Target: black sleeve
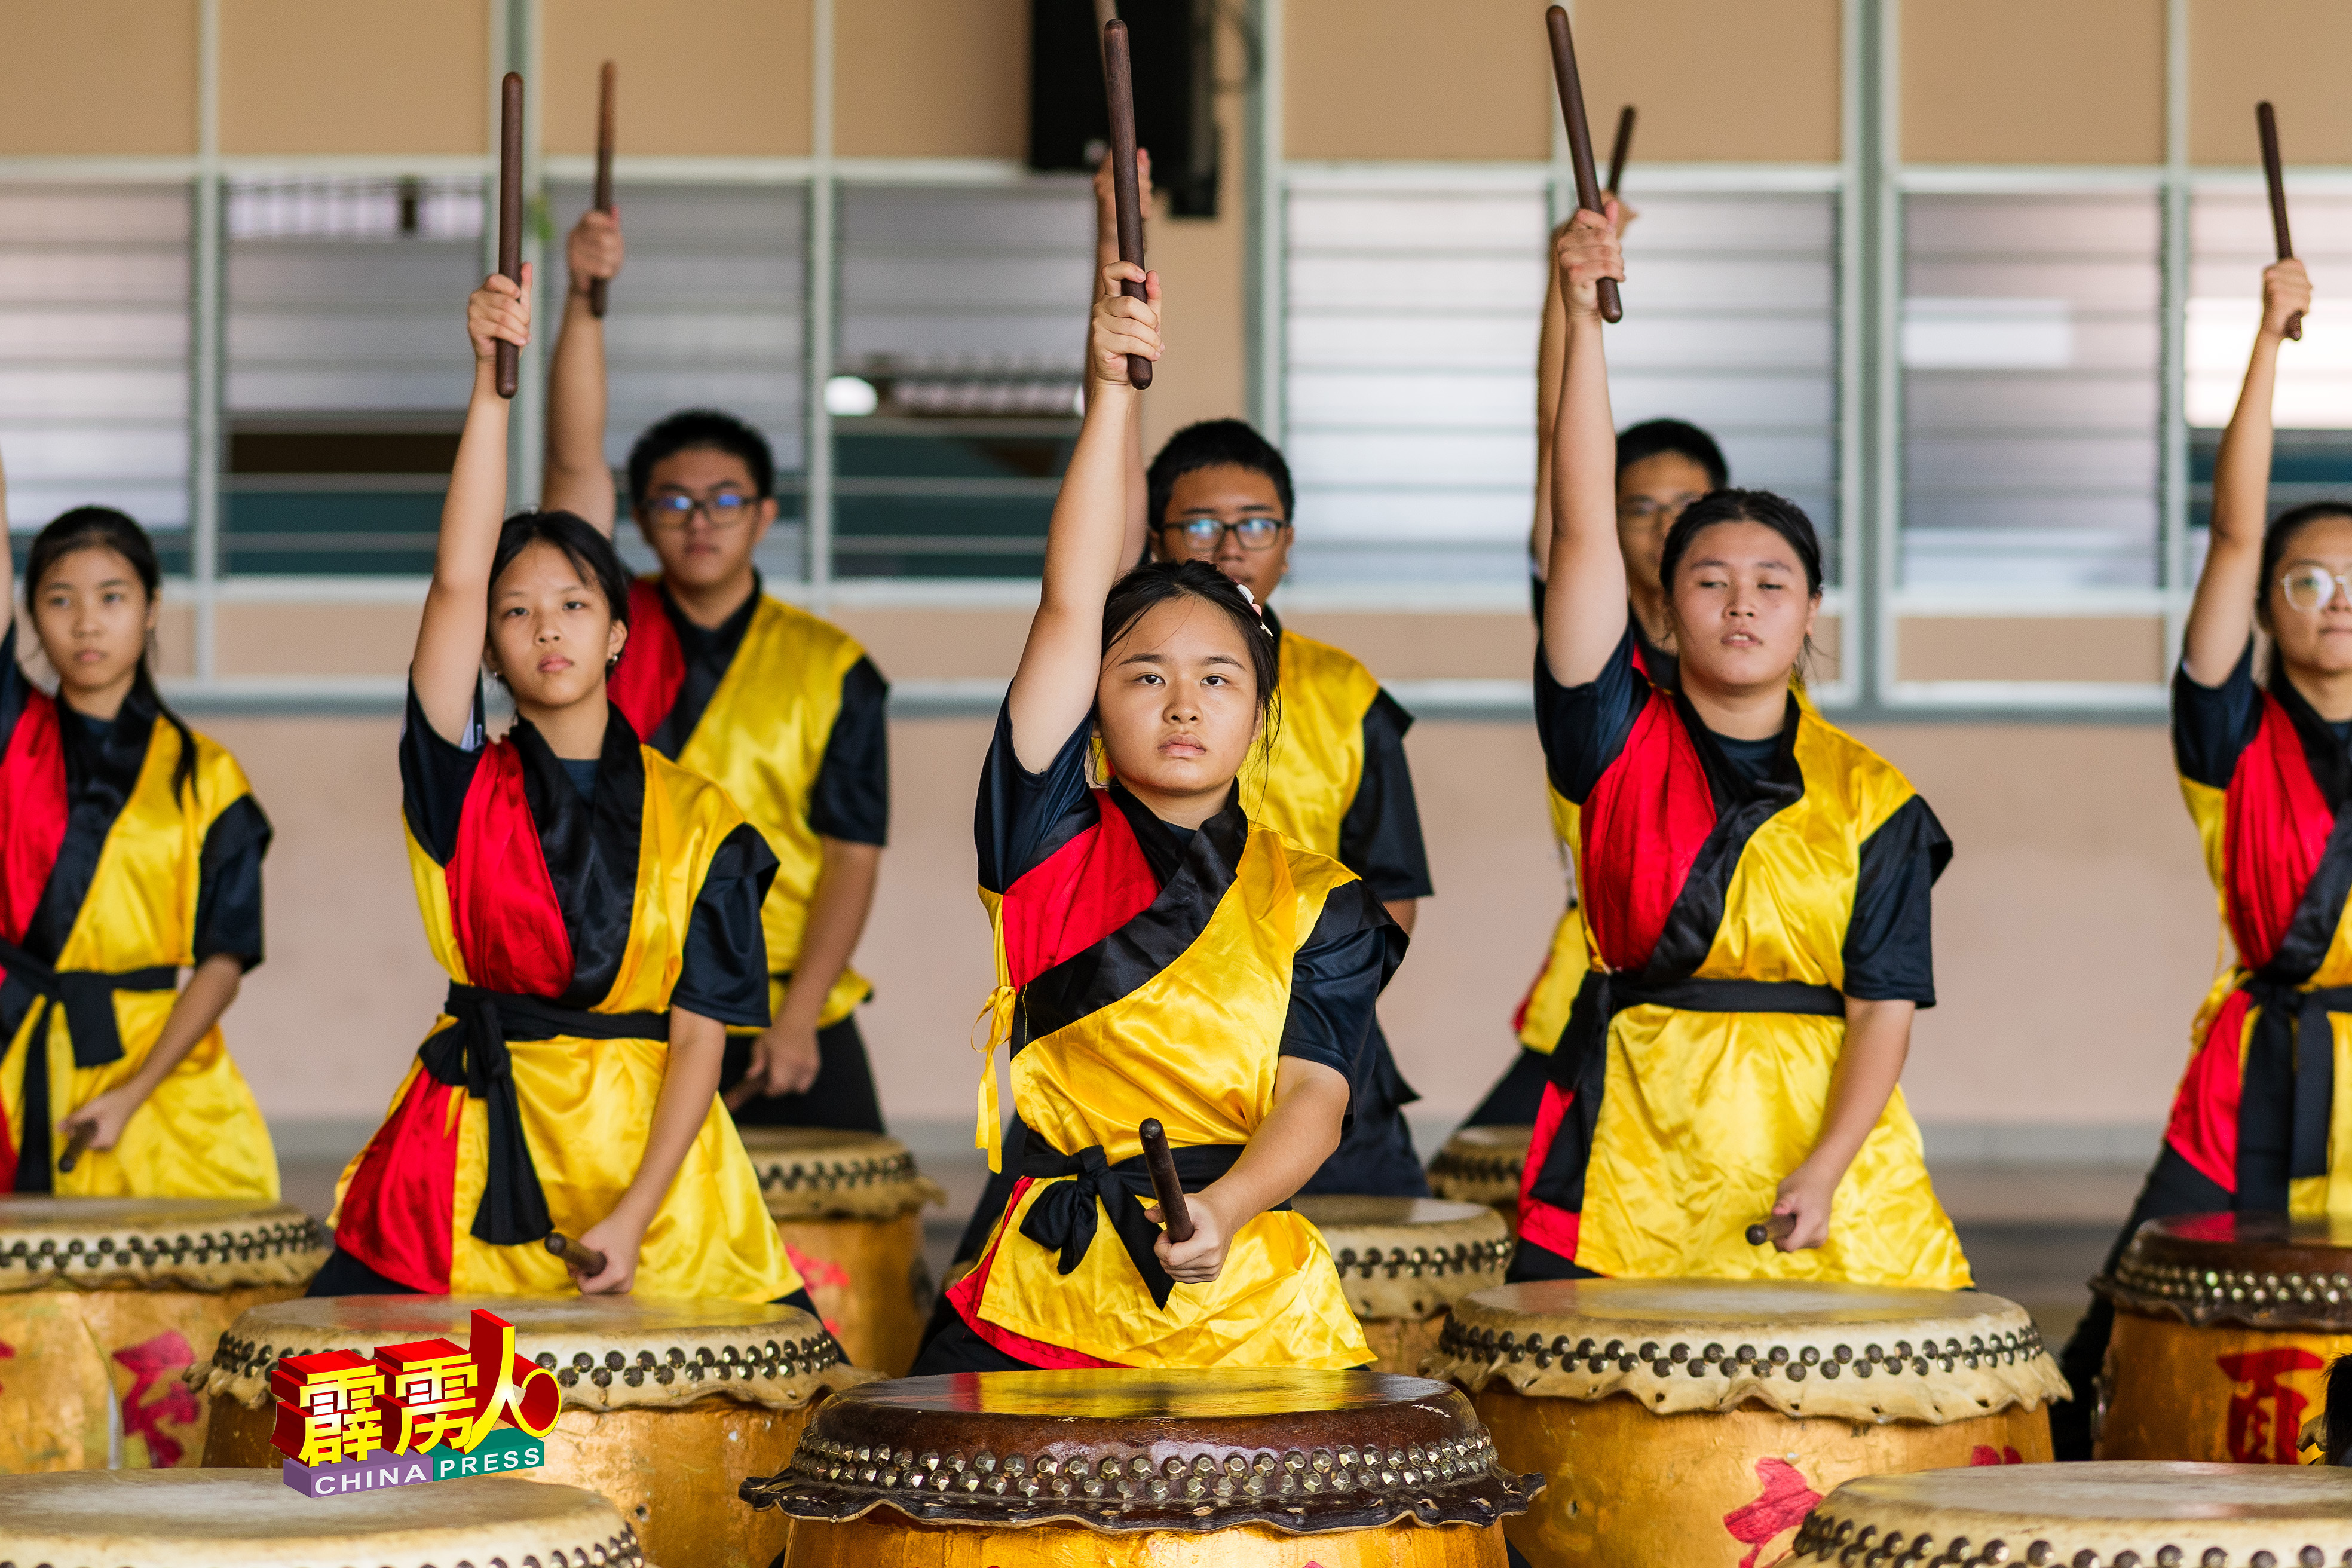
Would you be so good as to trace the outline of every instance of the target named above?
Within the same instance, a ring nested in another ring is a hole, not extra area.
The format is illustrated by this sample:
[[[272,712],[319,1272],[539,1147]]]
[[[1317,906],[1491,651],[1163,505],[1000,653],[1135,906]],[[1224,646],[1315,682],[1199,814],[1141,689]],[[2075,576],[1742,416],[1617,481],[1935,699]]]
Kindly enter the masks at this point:
[[[262,863],[274,830],[256,800],[248,793],[223,810],[207,828],[200,856],[200,875],[192,955],[197,963],[222,953],[236,955],[248,972],[264,957]]]
[[[16,630],[12,605],[0,605],[0,617],[5,617],[5,630],[0,630],[0,752],[5,752],[32,689],[16,659]],[[0,548],[7,548],[5,537],[0,537]]]
[[[2217,789],[2227,789],[2242,753],[2252,742],[2261,723],[2261,700],[2252,674],[2253,647],[2251,636],[2246,648],[2223,683],[2212,689],[2200,685],[2188,673],[2185,659],[2176,671],[2171,692],[2171,727],[2177,770],[2182,776]]]
[[[1279,1053],[1318,1062],[1354,1080],[1356,1061],[1370,1035],[1378,996],[1403,957],[1407,940],[1364,882],[1352,881],[1330,892],[1307,942],[1294,955],[1291,994]]]
[[[882,846],[887,843],[889,799],[887,715],[887,685],[869,658],[860,658],[843,677],[839,706],[812,790],[808,823],[816,834],[845,842]]]
[[[1652,689],[1633,668],[1634,637],[1630,614],[1626,629],[1595,681],[1573,687],[1562,687],[1551,675],[1540,638],[1535,658],[1535,702],[1538,728],[1552,784],[1567,799],[1582,805],[1603,773],[1622,751],[1635,718]]]
[[[466,797],[486,747],[484,708],[478,686],[464,743],[452,743],[438,735],[425,714],[412,684],[408,688],[404,721],[399,745],[404,815],[413,836],[436,863],[446,865],[453,854]]]
[[[1854,902],[1843,947],[1844,994],[1861,1000],[1912,1000],[1923,1008],[1935,1005],[1930,890],[1953,855],[1953,844],[1923,797],[1913,795],[1863,844]]]
[[[1096,818],[1086,772],[1093,731],[1091,719],[1081,721],[1045,772],[1032,773],[1023,767],[1014,750],[1008,706],[1001,708],[981,780],[974,820],[981,887],[1000,895]]]
[[[1535,574],[1535,564],[1532,558],[1529,563],[1529,578],[1531,607],[1535,626],[1539,636],[1542,631],[1546,601],[1547,584],[1544,579]]]
[[[1339,859],[1368,883],[1375,895],[1383,901],[1423,898],[1433,893],[1411,773],[1402,739],[1413,721],[1411,714],[1384,689],[1380,692],[1362,720],[1363,765],[1359,785],[1340,825]]]
[[[770,1023],[768,964],[760,910],[778,868],[777,858],[755,828],[741,823],[722,841],[709,868],[689,920],[679,975],[671,994],[671,1005],[725,1023],[763,1028]]]

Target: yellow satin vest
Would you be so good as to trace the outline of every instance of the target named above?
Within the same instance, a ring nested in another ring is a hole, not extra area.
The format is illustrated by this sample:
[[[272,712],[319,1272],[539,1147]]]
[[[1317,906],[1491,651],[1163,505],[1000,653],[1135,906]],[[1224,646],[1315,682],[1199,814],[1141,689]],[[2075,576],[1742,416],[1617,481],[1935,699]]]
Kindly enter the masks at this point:
[[[1015,1108],[1034,1136],[1067,1153],[1099,1145],[1113,1163],[1141,1153],[1136,1130],[1144,1118],[1159,1117],[1172,1146],[1245,1143],[1271,1112],[1295,954],[1310,937],[1330,891],[1357,879],[1334,860],[1286,844],[1276,832],[1253,822],[1235,874],[1203,930],[1178,960],[1134,992],[1028,1044],[1012,1062]],[[1373,1359],[1318,1231],[1296,1211],[1265,1212],[1240,1228],[1215,1282],[1177,1285],[1163,1312],[1107,1222],[1075,1273],[1058,1274],[1056,1256],[1020,1233],[1022,1219],[1051,1181],[1035,1180],[997,1224],[981,1317],[1021,1335],[1130,1367],[1350,1367]],[[1000,900],[987,897],[1002,973],[1004,950]]]
[[[1340,852],[1340,826],[1360,784],[1364,763],[1363,719],[1381,691],[1379,682],[1360,660],[1343,650],[1285,628],[1280,635],[1278,700],[1275,726],[1247,758],[1241,777],[1244,803],[1251,820],[1271,826],[1300,846],[1336,859]]]
[[[1517,1038],[1525,1047],[1547,1057],[1553,1052],[1567,1024],[1576,994],[1591,962],[1589,939],[1571,879],[1570,900],[1556,924],[1545,966],[1527,996]],[[1548,785],[1547,793],[1555,840],[1565,868],[1572,866],[1573,847],[1578,841],[1579,806]]]

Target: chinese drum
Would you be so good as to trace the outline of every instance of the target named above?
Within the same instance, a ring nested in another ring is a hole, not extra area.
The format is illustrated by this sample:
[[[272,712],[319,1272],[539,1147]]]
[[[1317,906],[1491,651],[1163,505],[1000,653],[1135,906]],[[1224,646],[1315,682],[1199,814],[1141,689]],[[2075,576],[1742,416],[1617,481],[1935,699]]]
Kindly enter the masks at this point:
[[[1045,1568],[1080,1563],[1139,1568],[1505,1568],[1501,1517],[1521,1510],[1543,1480],[1506,1472],[1465,1398],[1439,1383],[1366,1372],[1108,1370],[955,1374],[865,1385],[819,1407],[787,1472],[742,1488],[745,1500],[795,1520],[783,1568]]]
[[[231,1568],[325,1568],[341,1563],[371,1568],[452,1568],[452,1564],[601,1564],[607,1568],[645,1568],[646,1560],[630,1529],[606,1500],[583,1490],[508,1478],[473,1478],[314,1498],[288,1486],[278,1473],[185,1468],[149,1473],[105,1472],[0,1478],[0,1553],[25,1568],[183,1568],[194,1563]]]
[[[656,1563],[769,1563],[784,1544],[781,1521],[730,1504],[745,1478],[771,1473],[788,1462],[813,1399],[870,1377],[840,1363],[838,1350],[805,1311],[779,1306],[627,1296],[443,1297],[399,1295],[308,1299],[256,1309],[238,1321],[191,1380],[212,1403],[213,1421],[204,1459],[209,1467],[279,1467],[268,1373],[282,1357],[346,1349],[372,1358],[380,1348],[437,1337],[466,1344],[472,1310],[483,1308],[515,1324],[517,1354],[555,1372],[563,1403],[532,1479],[585,1488],[611,1500]]]
[[[1515,1231],[1523,1170],[1533,1129],[1526,1125],[1466,1126],[1454,1133],[1430,1162],[1427,1173],[1432,1192],[1441,1199],[1489,1205],[1501,1212]]]
[[[1473,1290],[1501,1283],[1514,1247],[1510,1231],[1497,1212],[1486,1205],[1426,1199],[1356,1195],[1298,1196],[1292,1205],[1317,1226],[1334,1259],[1349,1305],[1360,1319],[1375,1355],[1375,1371],[1418,1375],[1423,1360],[1435,1350],[1440,1328],[1451,1303]]]
[[[1550,1487],[1507,1532],[1533,1563],[1595,1568],[1736,1568],[1769,1560],[1825,1493],[1856,1475],[2051,1459],[2046,1403],[2067,1389],[2024,1310],[1990,1295],[1803,1281],[1630,1280],[1551,1281],[1495,1287],[1457,1301],[1429,1372],[1468,1389],[1507,1468],[1545,1472]]]
[[[2071,1568],[2337,1568],[2352,1561],[2352,1471],[2321,1468],[2285,1469],[2189,1463],[2091,1463],[1874,1475],[1846,1481],[1814,1505],[1783,1563],[1789,1568],[1822,1563],[2022,1564]]]
[[[210,1356],[219,1335],[250,1307],[299,1296],[328,1255],[327,1238],[305,1213],[290,1206],[240,1200],[0,1197],[0,1472],[195,1466],[205,1442],[205,1410],[180,1381],[190,1366]]]
[[[935,1291],[923,1258],[921,1208],[946,1201],[939,1184],[918,1173],[913,1156],[904,1144],[885,1135],[841,1130],[751,1127],[740,1130],[760,1179],[763,1198],[826,1326],[839,1340],[855,1365],[902,1376],[914,1363]]]
[[[2143,1224],[2110,1275],[2093,1284],[2116,1308],[2114,1331],[2099,1382],[2101,1409],[2095,1447],[2099,1458],[2295,1464],[2299,1429],[2324,1406],[2326,1367],[2352,1346],[2352,1218],[2257,1214],[2187,1215]]]

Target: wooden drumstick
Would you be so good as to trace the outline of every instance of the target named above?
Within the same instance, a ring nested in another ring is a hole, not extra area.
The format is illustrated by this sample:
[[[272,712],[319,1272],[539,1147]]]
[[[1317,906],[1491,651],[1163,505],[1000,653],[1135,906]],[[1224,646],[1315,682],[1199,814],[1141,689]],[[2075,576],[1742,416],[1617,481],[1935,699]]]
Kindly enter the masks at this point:
[[[1109,125],[1117,236],[1120,259],[1140,268],[1145,264],[1140,195],[1137,174],[1137,139],[1128,27],[1124,22],[1114,19],[1104,27],[1103,49]],[[1152,378],[1152,361],[1132,353],[1127,357],[1130,384],[1139,391],[1150,387]],[[1142,281],[1129,280],[1122,284],[1122,292],[1129,298],[1146,299],[1148,290]]]
[[[1147,1119],[1139,1127],[1139,1135],[1162,1215],[1166,1235],[1174,1243],[1190,1239],[1194,1233],[1181,1183],[1161,1124],[1155,1119]]]
[[[502,80],[499,206],[498,268],[500,274],[520,284],[522,226],[523,82],[520,73],[508,72]],[[496,388],[501,397],[513,398],[519,387],[519,346],[501,340],[496,346]]]
[[[609,215],[614,209],[612,169],[615,131],[615,94],[616,68],[614,60],[604,61],[601,72],[597,150],[593,204],[596,210]],[[609,279],[592,279],[588,303],[593,316],[601,319],[606,314]]]
[[[1792,1214],[1776,1214],[1748,1226],[1745,1233],[1747,1241],[1752,1246],[1762,1246],[1786,1239],[1793,1231],[1797,1217]]]
[[[1595,212],[1604,212],[1604,198],[1599,183],[1568,14],[1562,6],[1553,4],[1546,13],[1555,70],[1556,83],[1566,124],[1580,207]],[[1622,318],[1622,296],[1616,279],[1603,278],[1597,283],[1597,300],[1603,321],[1614,323]]]
[[[560,1232],[550,1232],[543,1244],[551,1254],[560,1257],[569,1268],[586,1278],[593,1278],[604,1272],[607,1260],[604,1254],[592,1250]]]
[[[70,1173],[75,1169],[81,1156],[89,1148],[94,1139],[97,1129],[94,1122],[83,1121],[72,1124],[65,1149],[58,1161],[58,1167],[60,1172]]]
[[[2259,101],[2256,110],[2259,137],[2278,261],[2293,258],[2293,253],[2274,112],[2270,101]],[[2284,331],[2286,338],[2296,342],[2301,340],[2301,313],[2291,316]]]
[[[1629,104],[1622,107],[1614,137],[1604,192],[1612,198],[1618,195],[1625,164],[1630,152],[1630,144],[1636,116],[1634,106]]]

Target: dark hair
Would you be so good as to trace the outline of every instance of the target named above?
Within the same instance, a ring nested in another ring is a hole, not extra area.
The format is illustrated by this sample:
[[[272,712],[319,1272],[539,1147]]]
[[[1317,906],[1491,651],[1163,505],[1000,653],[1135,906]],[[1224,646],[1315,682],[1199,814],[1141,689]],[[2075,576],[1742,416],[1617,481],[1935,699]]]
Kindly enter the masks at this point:
[[[63,558],[87,549],[108,549],[123,557],[136,574],[152,605],[160,592],[160,564],[152,538],[131,516],[114,508],[92,505],[73,508],[49,522],[35,538],[29,549],[25,574],[26,602],[30,605],[45,575]],[[152,704],[179,736],[180,754],[172,783],[175,797],[193,783],[196,749],[194,735],[183,720],[163,701],[153,681],[149,649],[143,647],[133,674],[132,690]],[[76,758],[80,727],[66,725],[63,740],[69,759]]]
[[[2266,525],[2263,535],[2256,598],[2257,611],[2267,612],[2268,591],[2295,535],[2309,524],[2332,518],[2352,519],[2352,504],[2330,500],[2320,500],[2299,505],[2282,512]]]
[[[503,523],[493,559],[488,589],[494,600],[499,580],[526,549],[536,543],[545,543],[562,552],[603,595],[613,620],[626,627],[629,616],[629,576],[612,540],[574,513],[560,510],[525,510],[508,517]]]
[[[1721,449],[1713,437],[1698,426],[1678,419],[1660,418],[1636,424],[1617,436],[1615,474],[1621,479],[1632,465],[1660,454],[1680,455],[1703,468],[1708,476],[1710,489],[1720,490],[1728,484],[1728,468]]]
[[[1147,520],[1154,531],[1162,525],[1176,481],[1188,473],[1213,467],[1231,465],[1265,476],[1275,486],[1284,520],[1290,521],[1294,509],[1294,490],[1289,470],[1281,451],[1243,420],[1225,418],[1195,423],[1177,432],[1165,443],[1147,470]]]
[[[1171,600],[1191,596],[1206,602],[1223,613],[1234,624],[1248,649],[1261,713],[1272,718],[1279,675],[1279,646],[1265,621],[1237,584],[1206,562],[1190,559],[1173,562],[1149,562],[1128,573],[1115,583],[1104,605],[1103,647],[1106,653],[1150,610]]]
[[[2326,1380],[2326,1396],[2322,1409],[2323,1461],[2330,1466],[2352,1465],[2352,1355],[2340,1355],[2330,1364]]]
[[[1660,584],[1669,596],[1679,563],[1701,531],[1718,524],[1746,521],[1766,526],[1783,538],[1798,554],[1805,574],[1809,595],[1819,596],[1822,588],[1822,557],[1815,529],[1801,508],[1786,498],[1760,489],[1718,489],[1691,503],[1676,519],[1663,545],[1660,564]]]
[[[645,431],[631,449],[627,466],[630,499],[633,509],[644,506],[655,465],[681,451],[709,448],[739,458],[748,469],[759,500],[774,494],[774,461],[769,443],[756,428],[732,415],[711,409],[691,409],[670,414]]]

